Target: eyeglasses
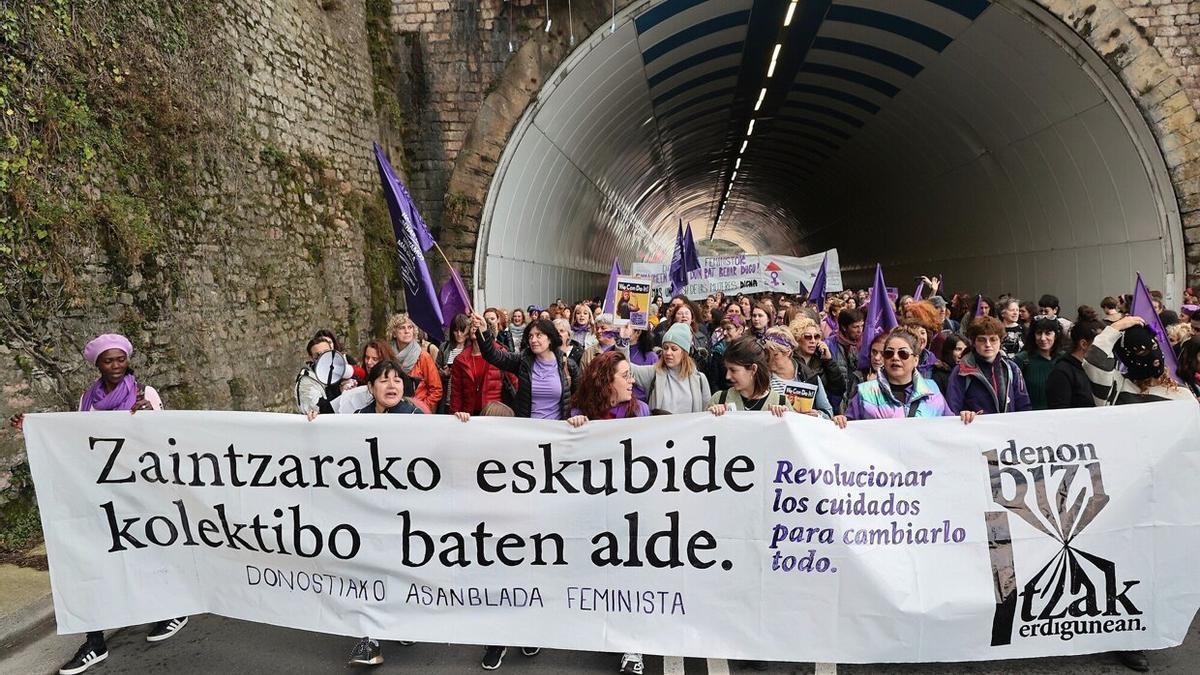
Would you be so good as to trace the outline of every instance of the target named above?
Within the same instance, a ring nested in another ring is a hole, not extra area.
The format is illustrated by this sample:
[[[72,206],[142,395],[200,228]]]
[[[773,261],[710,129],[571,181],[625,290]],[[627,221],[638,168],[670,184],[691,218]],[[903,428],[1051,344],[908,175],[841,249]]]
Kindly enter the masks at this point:
[[[819,340],[823,337],[819,334],[806,334],[801,336],[801,339],[810,340]]]
[[[896,348],[885,348],[882,353],[885,358],[890,359],[897,356],[902,360],[906,360],[913,356],[913,352],[904,348],[894,349]]]

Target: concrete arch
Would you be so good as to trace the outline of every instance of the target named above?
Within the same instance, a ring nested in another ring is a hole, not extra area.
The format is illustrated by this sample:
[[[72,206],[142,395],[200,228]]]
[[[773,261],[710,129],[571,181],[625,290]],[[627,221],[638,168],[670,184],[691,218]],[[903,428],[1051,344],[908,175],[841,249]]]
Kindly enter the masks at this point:
[[[1111,0],[1088,2],[1007,0],[952,3],[868,0],[807,3],[815,14],[797,13],[788,34],[780,26],[787,0],[639,0],[571,51],[547,42],[526,44],[486,103],[451,176],[449,225],[458,263],[474,264],[474,286],[490,304],[510,305],[549,297],[595,294],[613,257],[636,260],[668,253],[678,217],[750,251],[797,253],[837,246],[848,278],[880,261],[898,283],[913,272],[945,272],[953,285],[1026,294],[1054,289],[1069,304],[1124,290],[1135,269],[1176,298],[1187,276],[1184,237],[1197,241],[1200,151],[1195,110],[1162,58]],[[773,79],[763,76],[776,39],[784,46]],[[738,154],[750,117],[757,125],[746,154]],[[752,109],[764,84],[768,91],[761,112]]]

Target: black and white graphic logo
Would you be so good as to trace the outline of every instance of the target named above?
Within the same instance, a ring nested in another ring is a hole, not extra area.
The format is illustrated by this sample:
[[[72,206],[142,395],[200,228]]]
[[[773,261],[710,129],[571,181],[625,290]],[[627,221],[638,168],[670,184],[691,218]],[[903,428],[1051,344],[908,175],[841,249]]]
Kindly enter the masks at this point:
[[[1132,592],[1141,580],[1120,580],[1115,562],[1078,548],[1074,540],[1091,525],[1109,502],[1094,445],[1088,443],[1018,448],[1014,439],[1005,447],[986,451],[992,500],[1004,510],[985,512],[996,599],[991,646],[1012,644],[1014,631],[1021,638],[1056,636],[1064,641],[1080,635],[1146,630]],[[1010,525],[1011,514],[1059,543],[1058,552],[1047,560],[1015,560]]]

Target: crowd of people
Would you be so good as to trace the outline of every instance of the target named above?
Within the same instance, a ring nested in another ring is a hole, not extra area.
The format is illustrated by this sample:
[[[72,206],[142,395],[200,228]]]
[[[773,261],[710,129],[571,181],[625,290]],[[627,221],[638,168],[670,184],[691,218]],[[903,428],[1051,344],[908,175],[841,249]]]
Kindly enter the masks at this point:
[[[331,413],[449,414],[468,424],[473,416],[499,415],[562,421],[576,427],[600,420],[702,412],[759,411],[773,415],[808,414],[843,427],[862,419],[955,416],[970,424],[978,415],[1200,398],[1200,302],[1189,288],[1179,312],[1163,307],[1161,294],[1153,297],[1178,365],[1171,373],[1155,335],[1142,318],[1130,315],[1130,296],[1103,297],[1098,309],[1082,305],[1069,320],[1052,294],[1030,303],[1011,296],[942,295],[936,279],[923,279],[930,295],[875,299],[865,291],[830,292],[819,305],[801,296],[770,294],[726,296],[717,292],[697,303],[684,296],[654,299],[648,328],[639,331],[601,309],[600,299],[503,310],[495,307],[450,318],[445,342],[434,345],[404,312],[393,316],[382,339],[371,339],[352,352],[329,330],[320,330],[306,343],[307,362],[295,380],[295,408],[312,420]],[[80,411],[161,409],[159,394],[136,379],[130,367],[133,347],[124,337],[104,334],[89,344],[84,357],[98,368],[98,378],[80,400]],[[108,657],[102,632],[93,633],[60,673],[75,675]],[[862,344],[870,302],[891,302],[899,325]],[[379,641],[364,636],[349,655],[351,664],[383,663]],[[784,395],[788,383],[803,382],[813,391],[811,408],[799,414]],[[186,616],[156,624],[148,640],[166,639],[186,625]],[[488,670],[500,667],[508,647],[487,647],[481,665]],[[642,654],[621,654],[619,671],[642,674]],[[1136,671],[1149,668],[1142,652],[1122,652],[1121,660]],[[537,647],[523,647],[525,656],[537,655]]]

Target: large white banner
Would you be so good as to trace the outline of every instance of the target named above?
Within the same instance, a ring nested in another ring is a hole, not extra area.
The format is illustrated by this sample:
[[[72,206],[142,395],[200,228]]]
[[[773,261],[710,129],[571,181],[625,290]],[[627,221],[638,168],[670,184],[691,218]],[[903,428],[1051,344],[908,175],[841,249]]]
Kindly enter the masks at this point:
[[[823,260],[828,255],[826,290],[842,291],[842,280],[837,249],[832,249],[826,252],[803,257],[763,255],[700,256],[701,269],[689,275],[689,283],[683,291],[689,298],[698,299],[716,292],[723,292],[727,295],[767,292],[798,293],[801,287],[810,289]],[[665,294],[670,292],[669,264],[636,262],[631,265],[631,274],[650,279],[655,289]]]
[[[206,612],[320,632],[380,638],[789,661],[898,662],[992,659],[1173,646],[1182,642],[1200,600],[1195,561],[1200,558],[1196,480],[1200,473],[1200,408],[1192,401],[1100,409],[984,416],[966,428],[956,418],[859,422],[844,430],[808,416],[737,412],[717,419],[706,414],[595,422],[574,430],[564,422],[398,415],[329,415],[310,423],[298,415],[228,412],[65,413],[29,415],[24,428],[46,536],[59,632],[79,632]]]

